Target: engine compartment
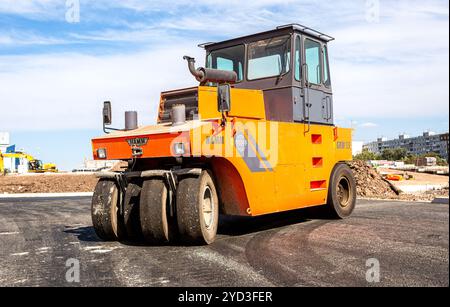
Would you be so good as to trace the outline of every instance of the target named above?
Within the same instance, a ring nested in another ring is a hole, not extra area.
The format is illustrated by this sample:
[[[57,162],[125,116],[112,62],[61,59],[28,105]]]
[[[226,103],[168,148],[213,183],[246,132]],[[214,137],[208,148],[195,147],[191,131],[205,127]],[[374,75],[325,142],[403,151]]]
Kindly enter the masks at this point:
[[[198,102],[198,90],[197,86],[192,88],[182,89],[181,90],[171,91],[161,93],[161,99],[159,109],[158,120],[158,124],[163,123],[167,123],[171,122],[171,111],[173,106],[183,104],[185,105],[186,120],[193,120],[198,118],[199,111]]]

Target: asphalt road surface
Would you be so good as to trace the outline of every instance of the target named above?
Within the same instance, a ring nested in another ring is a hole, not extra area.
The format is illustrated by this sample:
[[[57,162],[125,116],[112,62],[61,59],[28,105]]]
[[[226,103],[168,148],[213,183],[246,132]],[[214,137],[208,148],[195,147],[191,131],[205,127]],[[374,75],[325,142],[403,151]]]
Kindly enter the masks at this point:
[[[175,246],[146,246],[138,243],[124,242],[102,242],[96,236],[90,222],[90,198],[28,199],[0,200],[0,286],[445,286],[449,286],[449,206],[436,204],[370,201],[360,200],[352,217],[343,221],[313,219],[310,213],[299,211],[252,219],[244,218],[222,218],[217,242],[210,246],[195,247]],[[76,277],[76,263],[80,265],[79,284]]]

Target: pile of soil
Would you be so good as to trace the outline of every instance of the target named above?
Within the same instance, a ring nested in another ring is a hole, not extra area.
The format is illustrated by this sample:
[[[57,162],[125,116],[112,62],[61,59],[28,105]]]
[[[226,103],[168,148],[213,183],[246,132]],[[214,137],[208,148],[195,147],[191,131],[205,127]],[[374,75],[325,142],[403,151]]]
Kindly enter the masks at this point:
[[[399,197],[398,194],[390,184],[372,167],[368,165],[364,161],[360,161],[356,160],[348,163],[353,172],[356,181],[357,187],[357,194],[359,197],[372,198],[393,199],[397,199]]]
[[[14,175],[0,176],[0,194],[5,193],[11,194],[26,193],[59,193],[82,192],[93,192],[93,191],[98,180],[93,174],[35,174],[33,175]]]
[[[354,174],[357,185],[357,193],[358,197],[380,199],[388,199],[410,201],[431,201],[437,197],[449,197],[449,190],[445,189],[428,191],[424,193],[417,193],[411,194],[403,193],[397,188],[382,177],[380,173],[363,161],[353,161],[348,163]]]

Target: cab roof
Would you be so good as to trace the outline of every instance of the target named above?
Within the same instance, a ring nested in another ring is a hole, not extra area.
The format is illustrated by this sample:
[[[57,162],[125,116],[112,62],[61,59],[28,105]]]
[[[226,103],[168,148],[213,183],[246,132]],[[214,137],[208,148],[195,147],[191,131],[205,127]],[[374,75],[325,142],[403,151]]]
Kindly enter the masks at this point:
[[[216,49],[216,47],[224,47],[232,45],[237,43],[250,41],[255,38],[264,37],[270,36],[274,34],[281,34],[279,35],[295,32],[301,33],[306,35],[320,40],[326,43],[336,39],[331,36],[318,31],[300,24],[289,24],[285,25],[279,26],[272,30],[267,31],[249,35],[231,39],[219,42],[210,42],[197,45],[201,48],[208,49]]]

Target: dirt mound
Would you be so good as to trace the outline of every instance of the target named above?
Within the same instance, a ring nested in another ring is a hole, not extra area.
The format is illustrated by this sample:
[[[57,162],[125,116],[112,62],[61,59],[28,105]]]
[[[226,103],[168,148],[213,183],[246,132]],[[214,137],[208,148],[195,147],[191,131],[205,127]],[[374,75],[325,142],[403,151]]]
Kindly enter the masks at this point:
[[[93,191],[98,180],[93,174],[82,174],[78,175],[70,174],[54,174],[50,175],[40,174],[34,175],[9,175],[0,177],[0,193],[7,193],[11,194],[22,193],[57,193],[80,192],[91,192]]]
[[[356,180],[357,188],[357,195],[361,197],[374,198],[382,198],[391,199],[399,197],[390,184],[382,178],[382,177],[375,169],[368,165],[363,161],[353,161],[348,163],[352,170],[354,174]]]

